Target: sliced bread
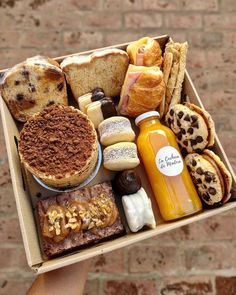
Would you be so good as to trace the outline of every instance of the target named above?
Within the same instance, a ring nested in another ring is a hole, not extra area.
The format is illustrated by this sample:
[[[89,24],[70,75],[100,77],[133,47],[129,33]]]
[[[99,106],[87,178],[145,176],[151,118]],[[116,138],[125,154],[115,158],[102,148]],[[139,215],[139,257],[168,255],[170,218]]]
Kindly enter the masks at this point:
[[[125,77],[129,62],[129,58],[126,52],[122,50],[116,49],[106,49],[104,50],[97,51],[89,55],[77,55],[65,58],[60,65],[66,76],[67,81],[70,86],[75,99],[87,93],[91,92],[94,88],[99,87],[103,89],[106,96],[116,96],[120,95],[121,90]]]

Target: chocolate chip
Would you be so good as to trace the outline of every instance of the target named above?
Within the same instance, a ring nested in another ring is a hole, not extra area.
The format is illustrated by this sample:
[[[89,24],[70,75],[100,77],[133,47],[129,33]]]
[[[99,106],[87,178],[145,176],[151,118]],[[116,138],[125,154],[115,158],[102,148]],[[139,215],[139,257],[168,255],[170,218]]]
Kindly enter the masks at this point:
[[[16,85],[16,86],[20,84],[20,81],[16,80],[15,82],[14,80],[14,85]]]
[[[202,150],[198,148],[194,150],[195,152],[200,154],[202,151]]]
[[[208,190],[211,195],[215,195],[216,193],[216,189],[212,187],[210,187],[209,190]]]
[[[187,134],[188,132],[191,136],[192,135],[194,131],[193,128],[190,127],[187,131]]]
[[[202,197],[205,201],[210,201],[210,197],[208,193],[204,193],[203,192]]]
[[[49,100],[47,104],[45,105],[48,106],[55,104],[55,101],[53,100]]]
[[[57,89],[60,91],[62,91],[62,90],[64,87],[64,82],[62,82],[57,85]]]
[[[32,92],[36,92],[36,89],[34,85],[30,83],[29,84],[29,91]]]
[[[188,113],[184,118],[184,120],[190,122],[190,117]]]
[[[203,183],[202,182],[202,181],[199,177],[197,180],[198,185],[199,184]]]
[[[186,134],[186,130],[182,128],[180,128],[181,133],[185,135]]]
[[[170,115],[173,116],[174,114],[174,110],[172,108],[170,111]]]
[[[192,123],[196,122],[198,119],[199,118],[195,115],[191,115],[191,117]]]
[[[177,121],[177,126],[180,127],[181,127],[181,123],[178,119]]]
[[[183,143],[185,146],[188,146],[188,141],[186,140],[184,140]]]
[[[192,139],[190,139],[190,142],[192,147],[197,144],[196,140]]]
[[[25,70],[24,71],[23,69],[22,74],[27,80],[29,77],[29,71]]]
[[[212,177],[210,176],[205,176],[205,180],[208,184],[209,183],[212,181]]]
[[[199,127],[198,121],[195,122],[190,125],[194,128],[198,129]]]
[[[192,166],[194,166],[194,168],[197,164],[196,160],[194,158],[192,161]]]
[[[16,100],[20,101],[24,99],[24,95],[22,93],[18,93],[16,96]]]
[[[39,198],[43,195],[41,194],[43,193],[39,192],[37,194],[36,192],[36,197]]]
[[[177,113],[179,114],[178,115],[178,116],[180,120],[183,116],[185,114],[181,111]]]
[[[167,123],[168,121],[168,125],[171,125],[172,120],[169,118],[168,117]]]
[[[203,138],[201,136],[197,136],[195,140],[196,140],[197,143],[199,143],[203,142]]]
[[[200,167],[196,169],[196,172],[200,175],[202,175],[204,173],[201,167]]]
[[[181,150],[182,152],[182,153],[184,156],[187,155],[188,152],[186,148],[184,147],[183,146]]]
[[[178,140],[181,140],[182,139],[182,135],[180,131],[177,135]]]

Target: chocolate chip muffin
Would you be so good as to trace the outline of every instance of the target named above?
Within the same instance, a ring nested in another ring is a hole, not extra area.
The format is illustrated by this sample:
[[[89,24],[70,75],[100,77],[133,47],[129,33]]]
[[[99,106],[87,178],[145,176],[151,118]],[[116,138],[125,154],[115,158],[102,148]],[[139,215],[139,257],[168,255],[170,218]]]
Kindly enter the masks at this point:
[[[54,104],[68,105],[67,98],[66,84],[64,75],[57,62],[49,58],[41,56],[35,56],[17,65],[5,72],[0,82],[0,88],[1,94],[14,118],[20,121],[25,122],[34,114],[41,111],[45,107]]]
[[[195,153],[187,155],[185,159],[188,168],[192,177],[194,183],[203,202],[210,206],[215,205],[220,205],[224,203],[229,200],[230,196],[230,192],[232,184],[232,179],[231,175],[227,169],[224,164],[216,154],[206,148],[201,155]]]
[[[98,156],[98,152],[97,135],[92,123],[85,114],[74,108],[67,106],[55,105],[46,108],[40,113],[34,114],[25,124],[20,134],[19,147],[20,158],[26,169],[39,178],[45,183],[50,186],[57,187],[68,187],[77,185],[85,180],[94,170]]]
[[[175,134],[177,139],[177,141],[182,148],[183,153],[190,153],[194,152],[201,153],[205,148],[213,145],[214,143],[215,130],[214,123],[209,113],[195,105],[190,103],[186,103],[185,105],[179,104],[172,106],[166,116],[166,121],[167,123]]]

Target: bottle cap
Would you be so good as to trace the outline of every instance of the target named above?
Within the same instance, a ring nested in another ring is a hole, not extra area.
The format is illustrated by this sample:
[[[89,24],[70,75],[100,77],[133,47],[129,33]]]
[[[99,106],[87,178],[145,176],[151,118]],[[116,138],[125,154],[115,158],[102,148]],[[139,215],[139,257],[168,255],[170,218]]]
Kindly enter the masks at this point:
[[[157,117],[159,118],[160,116],[159,112],[155,111],[148,111],[150,112],[146,112],[138,116],[135,120],[135,123],[137,127],[139,123],[145,119],[146,119],[150,117]]]

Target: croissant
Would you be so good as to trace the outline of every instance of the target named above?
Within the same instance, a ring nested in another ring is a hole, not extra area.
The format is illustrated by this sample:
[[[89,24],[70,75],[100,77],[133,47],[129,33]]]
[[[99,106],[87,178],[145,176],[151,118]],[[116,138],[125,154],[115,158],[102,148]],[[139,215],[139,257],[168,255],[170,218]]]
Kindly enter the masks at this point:
[[[130,58],[131,63],[138,66],[155,66],[162,67],[163,58],[162,57],[162,51],[159,44],[156,40],[153,39],[148,37],[144,37],[130,44],[127,48],[127,52]]]
[[[123,115],[127,115],[131,117],[134,117],[148,111],[155,110],[160,104],[162,100],[165,90],[165,84],[163,80],[163,75],[161,70],[157,67],[148,67],[140,66],[130,65],[126,74],[125,81],[122,87],[119,105],[118,106],[118,111]]]

